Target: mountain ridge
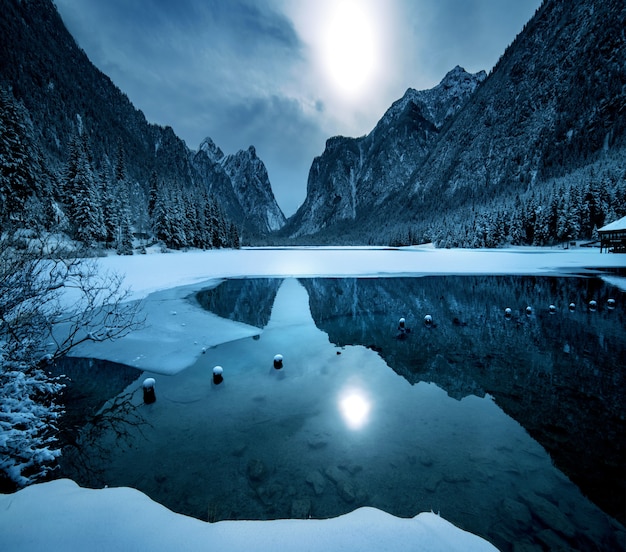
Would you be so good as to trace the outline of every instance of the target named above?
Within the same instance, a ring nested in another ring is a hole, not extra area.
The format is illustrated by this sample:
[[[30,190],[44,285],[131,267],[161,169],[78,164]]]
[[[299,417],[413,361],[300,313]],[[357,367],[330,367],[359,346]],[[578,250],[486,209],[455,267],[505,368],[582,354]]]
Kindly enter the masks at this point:
[[[505,52],[496,65],[455,114],[438,126],[435,140],[424,140],[429,127],[418,124],[417,113],[406,113],[407,106],[413,105],[409,91],[389,109],[370,135],[378,128],[413,134],[403,141],[379,131],[378,150],[388,152],[390,158],[379,163],[375,176],[383,185],[380,189],[361,187],[371,208],[351,211],[358,214],[351,217],[338,214],[335,203],[341,204],[345,197],[347,167],[354,167],[354,150],[347,147],[343,159],[327,150],[312,162],[305,203],[286,225],[287,235],[303,243],[332,243],[337,235],[343,244],[401,244],[430,242],[443,246],[490,247],[506,243],[544,245],[571,238],[590,239],[594,230],[610,218],[623,216],[626,181],[624,158],[626,127],[626,43],[623,30],[626,26],[626,8],[622,0],[545,0]],[[384,127],[384,119],[397,112],[405,114],[411,125]],[[424,116],[424,107],[416,108]]]
[[[402,181],[412,173],[421,155],[425,155],[440,129],[463,105],[486,76],[484,72],[471,75],[457,66],[446,75],[439,85],[429,90],[419,91],[409,88],[403,97],[391,105],[371,132],[361,138],[334,137],[327,140],[324,152],[314,159],[310,171],[305,202],[288,221],[283,232],[293,238],[316,233],[333,224],[357,220],[382,204],[393,194],[402,192]],[[412,153],[411,163],[404,155],[409,149]]]

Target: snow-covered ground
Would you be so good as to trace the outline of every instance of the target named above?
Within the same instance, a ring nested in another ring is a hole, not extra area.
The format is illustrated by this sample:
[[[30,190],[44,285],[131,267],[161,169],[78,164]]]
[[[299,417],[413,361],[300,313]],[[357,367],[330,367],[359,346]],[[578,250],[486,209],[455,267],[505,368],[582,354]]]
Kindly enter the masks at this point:
[[[174,373],[192,364],[205,348],[259,332],[257,328],[221,319],[201,309],[192,299],[196,291],[218,284],[222,278],[233,277],[416,276],[430,274],[540,274],[575,273],[594,268],[626,267],[626,255],[600,254],[598,249],[561,250],[522,248],[495,250],[442,250],[420,247],[395,250],[363,248],[253,249],[140,255],[129,257],[112,256],[98,260],[103,270],[123,274],[134,300],[144,300],[146,327],[117,342],[80,347],[74,354],[109,359],[160,373]],[[371,508],[362,508],[350,514],[329,520],[232,521],[209,524],[171,512],[134,489],[82,489],[67,479],[29,487],[15,494],[0,496],[0,549],[8,551],[54,550],[192,550],[219,549],[231,551],[246,550],[323,550],[327,552],[350,550],[396,550],[447,551],[495,550],[487,541],[458,529],[435,514],[425,513],[411,519],[400,519]],[[610,284],[626,291],[626,278],[610,275]]]
[[[504,249],[467,250],[461,249],[436,249],[425,246],[394,249],[382,248],[343,248],[331,247],[309,248],[262,248],[235,250],[220,250],[127,256],[113,256],[100,259],[103,269],[124,274],[128,285],[138,299],[154,291],[201,282],[215,278],[242,277],[377,276],[415,276],[427,274],[526,274],[566,272],[588,267],[626,267],[626,255],[601,253],[597,248],[556,249],[523,247]]]
[[[326,520],[226,521],[211,524],[173,513],[134,489],[124,488],[93,490],[80,488],[70,480],[60,480],[29,487],[13,495],[0,495],[0,547],[4,552],[49,551],[128,551],[155,552],[220,550],[225,552],[240,551],[308,551],[312,552],[363,551],[486,552],[497,550],[483,539],[457,528],[434,513],[423,513],[411,519],[401,519],[372,508],[362,508],[341,517]]]

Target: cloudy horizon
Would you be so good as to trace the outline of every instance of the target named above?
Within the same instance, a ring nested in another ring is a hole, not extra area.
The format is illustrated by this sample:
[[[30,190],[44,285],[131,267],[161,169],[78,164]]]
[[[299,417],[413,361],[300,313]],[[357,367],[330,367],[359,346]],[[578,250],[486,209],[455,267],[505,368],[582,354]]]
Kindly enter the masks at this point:
[[[288,217],[304,202],[309,168],[314,157],[322,154],[326,140],[335,135],[360,136],[369,132],[391,104],[409,88],[431,89],[457,64],[472,73],[482,70],[489,71],[540,5],[540,0],[324,0],[181,0],[174,5],[166,0],[80,0],[56,0],[57,8],[70,32],[93,63],[112,79],[151,123],[170,126],[194,151],[205,137],[210,137],[227,155],[253,145],[267,168],[276,199]]]

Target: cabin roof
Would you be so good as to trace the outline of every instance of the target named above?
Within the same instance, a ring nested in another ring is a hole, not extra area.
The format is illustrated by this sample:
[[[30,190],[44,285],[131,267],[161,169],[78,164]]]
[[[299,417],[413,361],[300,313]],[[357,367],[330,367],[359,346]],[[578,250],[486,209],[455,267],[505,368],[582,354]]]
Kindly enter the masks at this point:
[[[626,230],[626,216],[619,219],[602,227],[602,228],[598,229],[598,232],[608,232],[615,231]]]

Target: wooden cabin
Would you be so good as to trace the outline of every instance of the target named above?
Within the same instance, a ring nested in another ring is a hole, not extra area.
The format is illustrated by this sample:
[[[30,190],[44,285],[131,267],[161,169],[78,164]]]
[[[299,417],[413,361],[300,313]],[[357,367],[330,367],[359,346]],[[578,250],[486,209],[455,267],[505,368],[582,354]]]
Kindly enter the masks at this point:
[[[626,253],[626,217],[623,217],[597,230],[600,237],[601,252]]]

